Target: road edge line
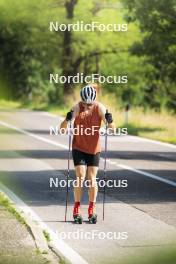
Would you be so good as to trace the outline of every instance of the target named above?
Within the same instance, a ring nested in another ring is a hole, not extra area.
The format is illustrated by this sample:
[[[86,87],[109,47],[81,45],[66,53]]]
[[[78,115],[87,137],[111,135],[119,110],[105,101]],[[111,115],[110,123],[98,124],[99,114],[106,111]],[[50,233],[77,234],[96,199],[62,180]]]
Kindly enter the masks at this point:
[[[43,222],[39,216],[22,200],[11,190],[3,184],[0,181],[0,191],[4,193],[14,204],[14,205],[18,212],[19,213],[28,221],[27,224],[29,224],[30,228],[32,229],[30,225],[31,225],[31,221],[32,222],[36,223],[38,229],[39,227],[42,232],[45,230],[49,233],[51,240],[48,244],[48,248],[53,251],[61,257],[63,257],[66,262],[66,263],[77,264],[89,264],[80,255],[63,241],[62,240],[58,238],[57,234]]]
[[[158,140],[142,137],[129,134],[128,135],[128,136],[136,138],[139,140],[148,141],[146,142],[151,142],[151,143],[163,146],[172,148],[176,149],[176,145],[170,143],[164,142]],[[58,120],[59,118],[61,122],[62,121],[64,120],[64,117],[59,115],[48,112],[44,111],[46,112],[41,111],[42,115],[55,118],[58,117]]]
[[[157,175],[151,174],[150,173],[142,171],[143,170],[138,170],[132,167],[121,164],[118,164],[116,161],[115,163],[109,159],[107,159],[107,162],[112,165],[113,164],[119,167],[126,169],[151,178],[161,182],[164,183],[168,184],[172,186],[176,187],[176,182],[169,180],[168,180]],[[46,139],[42,137],[26,131],[15,126],[9,124],[0,120],[0,124],[4,126],[15,130],[20,132],[21,133],[29,136],[44,142],[55,146],[59,146],[60,147],[68,150],[68,146],[64,145],[48,139]],[[101,157],[102,161],[103,160],[105,159]],[[150,176],[148,175],[150,174]]]
[[[134,135],[130,135],[129,133],[129,136],[137,139],[140,141],[142,141],[151,142],[151,143],[163,146],[168,147],[175,149],[176,149],[176,145],[169,143],[164,142],[157,140],[147,138],[143,137],[136,136]]]
[[[155,180],[159,181],[163,183],[165,183],[174,187],[176,187],[176,182],[174,182],[172,181],[161,177],[148,172],[142,171],[144,170],[139,170],[126,165],[116,163],[116,167],[117,166],[124,169],[135,172],[135,173],[144,175],[145,176],[149,178],[151,178]]]

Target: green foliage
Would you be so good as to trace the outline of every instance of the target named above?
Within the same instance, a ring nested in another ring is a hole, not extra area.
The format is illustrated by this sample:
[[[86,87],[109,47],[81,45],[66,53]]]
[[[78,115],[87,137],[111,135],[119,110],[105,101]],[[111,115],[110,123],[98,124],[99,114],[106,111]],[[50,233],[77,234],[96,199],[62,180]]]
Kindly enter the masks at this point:
[[[43,234],[47,241],[48,242],[52,241],[51,240],[50,235],[46,230],[43,230]]]
[[[131,53],[140,56],[146,56],[146,61],[151,64],[154,68],[151,76],[151,72],[146,72],[146,77],[150,82],[148,88],[148,94],[150,94],[150,103],[152,107],[159,108],[164,108],[175,109],[176,103],[176,91],[175,87],[176,81],[176,63],[175,59],[176,55],[176,9],[176,5],[174,0],[147,0],[149,1],[141,0],[124,0],[125,3],[129,10],[128,14],[126,17],[129,22],[133,22],[137,20],[139,24],[140,30],[144,33],[142,39],[134,43],[131,48]]]
[[[2,206],[6,208],[20,223],[25,225],[28,229],[29,228],[25,220],[16,210],[11,204],[10,202],[2,192],[0,192],[0,206]]]
[[[176,91],[175,87],[176,77],[175,73],[176,65],[174,58],[176,56],[175,17],[176,10],[174,0],[118,0],[96,0],[84,1],[78,0],[74,2],[72,13],[67,9],[65,3],[71,4],[73,0],[50,0],[46,1],[42,0],[24,0],[18,1],[6,0],[0,0],[0,69],[2,73],[0,84],[0,95],[9,98],[22,100],[28,103],[33,102],[39,105],[41,104],[62,103],[65,95],[69,92],[73,93],[74,85],[49,84],[49,73],[58,73],[62,75],[73,75],[80,71],[85,74],[100,73],[105,76],[112,75],[128,75],[128,84],[104,84],[105,91],[114,93],[118,102],[122,104],[127,102],[137,106],[150,107],[158,109],[164,108],[175,109]],[[80,21],[87,23],[95,21],[105,24],[111,23],[116,24],[129,23],[127,32],[69,32],[49,32],[49,21],[64,23],[73,23]]]
[[[57,36],[51,35],[48,30],[47,17],[45,14],[47,6],[44,3],[44,1],[40,1],[40,3],[24,1],[20,3],[15,3],[13,6],[13,11],[17,16],[12,15],[12,9],[8,7],[13,3],[10,0],[5,2],[1,0],[1,12],[2,16],[0,16],[0,67],[3,72],[3,74],[7,79],[11,81],[12,87],[13,98],[21,98],[24,100],[34,100],[34,98],[39,101],[50,101],[51,98],[56,98],[57,88],[53,85],[49,85],[48,81],[49,71],[56,67],[55,56],[53,56],[53,52],[59,52],[57,45],[53,49],[53,44],[57,44]],[[43,17],[40,21],[39,14],[41,10],[46,20]],[[42,10],[42,3],[45,7]]]

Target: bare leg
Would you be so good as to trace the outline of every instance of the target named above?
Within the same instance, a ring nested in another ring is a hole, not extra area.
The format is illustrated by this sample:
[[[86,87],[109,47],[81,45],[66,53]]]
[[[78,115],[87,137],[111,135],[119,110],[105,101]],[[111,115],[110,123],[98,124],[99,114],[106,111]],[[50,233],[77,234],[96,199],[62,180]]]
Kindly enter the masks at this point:
[[[99,167],[92,166],[88,166],[87,171],[87,179],[88,177],[90,187],[89,188],[89,202],[94,202],[95,204],[97,195],[98,189],[98,187],[96,179],[98,168]]]
[[[75,202],[79,202],[81,201],[82,193],[82,188],[83,184],[86,174],[86,166],[84,165],[79,165],[75,167],[76,177],[76,186],[78,187],[74,187],[74,196]]]

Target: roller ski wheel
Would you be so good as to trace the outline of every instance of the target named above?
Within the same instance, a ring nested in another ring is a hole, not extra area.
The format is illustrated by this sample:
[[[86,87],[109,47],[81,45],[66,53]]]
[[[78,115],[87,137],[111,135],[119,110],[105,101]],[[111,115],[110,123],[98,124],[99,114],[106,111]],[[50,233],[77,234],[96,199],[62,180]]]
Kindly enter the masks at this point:
[[[82,216],[78,214],[73,216],[74,220],[74,223],[77,224],[82,224],[83,220]]]
[[[93,214],[89,215],[88,219],[90,224],[96,224],[97,222],[97,215],[96,214]]]

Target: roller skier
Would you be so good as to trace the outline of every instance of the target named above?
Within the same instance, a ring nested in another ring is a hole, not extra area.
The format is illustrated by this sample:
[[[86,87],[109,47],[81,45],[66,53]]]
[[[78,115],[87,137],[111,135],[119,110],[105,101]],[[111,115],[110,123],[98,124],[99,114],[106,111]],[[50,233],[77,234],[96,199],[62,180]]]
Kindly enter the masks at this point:
[[[96,85],[92,84],[86,86],[81,89],[80,93],[81,101],[74,106],[70,112],[68,112],[65,119],[61,124],[60,128],[68,129],[67,128],[70,122],[74,122],[73,125],[74,128],[78,128],[79,133],[73,134],[72,148],[72,152],[73,160],[75,168],[76,176],[76,187],[74,187],[74,200],[73,217],[75,223],[81,224],[83,220],[81,213],[81,203],[82,191],[83,183],[86,177],[89,182],[89,188],[88,193],[89,197],[88,218],[89,222],[93,224],[97,223],[96,204],[96,200],[98,189],[96,178],[97,173],[99,165],[100,155],[101,150],[100,143],[100,139],[99,130],[101,126],[102,121],[106,124],[106,128],[110,128],[114,129],[112,114],[107,111],[104,105],[96,100],[97,94]]]

